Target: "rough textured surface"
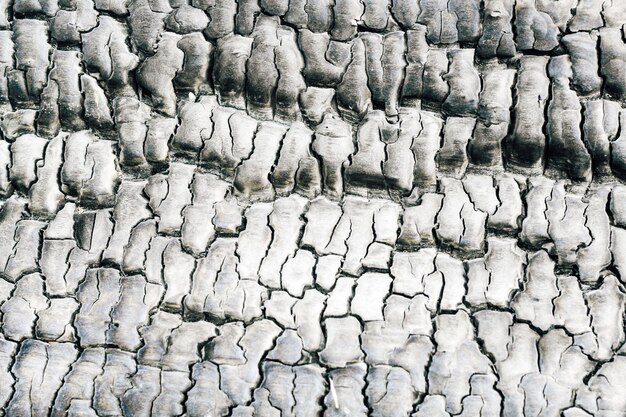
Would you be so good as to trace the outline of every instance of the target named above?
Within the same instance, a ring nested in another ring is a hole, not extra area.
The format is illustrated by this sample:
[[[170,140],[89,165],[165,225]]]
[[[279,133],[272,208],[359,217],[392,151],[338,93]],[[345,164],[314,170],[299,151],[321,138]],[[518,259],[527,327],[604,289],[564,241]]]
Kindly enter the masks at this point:
[[[615,0],[0,0],[0,417],[182,416],[193,417],[359,417],[616,417],[626,415],[626,184],[626,2]]]

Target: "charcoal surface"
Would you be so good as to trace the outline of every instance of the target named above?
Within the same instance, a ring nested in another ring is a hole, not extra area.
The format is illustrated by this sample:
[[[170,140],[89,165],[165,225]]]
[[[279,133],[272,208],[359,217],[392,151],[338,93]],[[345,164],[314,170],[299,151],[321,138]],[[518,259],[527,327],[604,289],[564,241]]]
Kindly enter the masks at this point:
[[[626,417],[626,1],[617,0],[0,0],[0,417]]]

